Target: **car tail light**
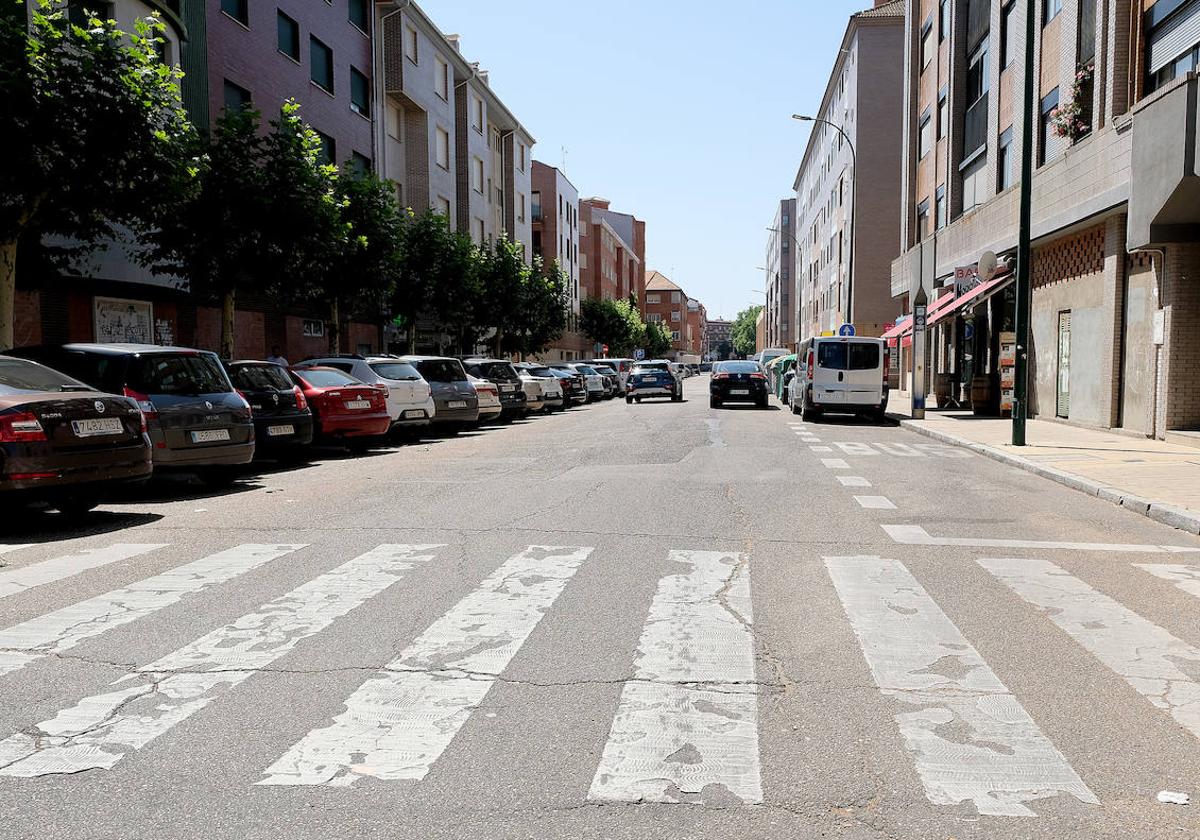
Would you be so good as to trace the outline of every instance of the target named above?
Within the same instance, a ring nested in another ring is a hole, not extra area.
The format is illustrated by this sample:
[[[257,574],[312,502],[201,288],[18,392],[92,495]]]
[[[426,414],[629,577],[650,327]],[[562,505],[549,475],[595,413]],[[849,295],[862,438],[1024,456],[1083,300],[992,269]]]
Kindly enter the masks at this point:
[[[60,474],[56,472],[36,472],[32,473],[12,473],[4,476],[10,480],[18,481],[25,480],[48,479],[57,478]]]
[[[298,386],[293,386],[293,393],[295,397],[295,403],[297,410],[302,411],[308,409],[308,403],[305,395],[302,389]]]
[[[149,429],[147,419],[144,413],[139,410],[138,415],[140,426],[140,433],[144,435],[148,433]]]
[[[807,355],[806,367],[810,375],[812,375],[815,360],[814,351],[810,349]]]
[[[766,380],[767,378],[766,374],[759,372],[754,372],[749,375],[750,379]]]
[[[887,384],[890,367],[890,348],[885,347],[883,355],[882,380],[885,385]]]
[[[717,373],[712,375],[712,379],[727,379],[731,376],[727,373]]]
[[[244,393],[240,389],[236,391],[237,396],[242,400],[245,409],[252,414],[253,410],[248,399]]]
[[[124,396],[134,401],[143,414],[148,419],[157,417],[159,413],[148,395],[139,392],[125,386],[122,391]]]
[[[28,412],[19,412],[0,416],[0,442],[9,443],[43,442],[47,440],[45,432],[40,422],[36,416]]]

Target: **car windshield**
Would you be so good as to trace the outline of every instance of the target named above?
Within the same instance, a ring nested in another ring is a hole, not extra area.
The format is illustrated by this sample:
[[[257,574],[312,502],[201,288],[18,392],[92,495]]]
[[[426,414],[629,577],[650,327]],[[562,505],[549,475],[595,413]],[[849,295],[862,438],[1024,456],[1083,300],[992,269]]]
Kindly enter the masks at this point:
[[[716,367],[717,372],[731,373],[748,373],[761,372],[761,368],[756,362],[746,361],[734,361],[722,363]]]
[[[526,368],[525,372],[534,377],[546,378],[547,377],[555,377],[555,372],[548,368],[544,367],[539,367],[535,368]]]
[[[632,372],[635,375],[652,373],[667,372],[667,368],[665,365],[661,366],[654,366],[642,365],[634,368]]]
[[[313,368],[315,369],[298,369],[297,374],[312,386],[317,388],[338,387],[364,384],[359,380],[341,371],[330,369]]]
[[[594,369],[589,366],[580,364],[577,367],[578,370],[586,375],[599,375]]]
[[[89,386],[49,368],[31,362],[10,358],[0,358],[0,394],[15,394],[23,392],[57,392],[65,390],[91,390]]]
[[[477,375],[490,380],[497,381],[510,381],[516,378],[514,370],[510,364],[505,362],[480,362],[471,366],[481,371]]]
[[[596,372],[603,375],[610,376],[616,375],[616,371],[609,367],[605,366],[599,366],[594,368]]]
[[[260,365],[241,365],[233,367],[230,371],[230,376],[236,388],[253,391],[282,390],[290,391],[293,385],[282,368],[273,364],[264,364]]]
[[[416,362],[415,365],[425,380],[429,382],[446,383],[467,381],[467,376],[460,362],[452,359],[430,359]]]
[[[129,386],[134,390],[152,395],[185,396],[228,392],[232,389],[215,355],[204,353],[190,354],[152,353],[137,358],[131,368]]]
[[[418,381],[422,378],[414,366],[407,362],[380,362],[369,364],[370,368],[382,378],[399,381]]]

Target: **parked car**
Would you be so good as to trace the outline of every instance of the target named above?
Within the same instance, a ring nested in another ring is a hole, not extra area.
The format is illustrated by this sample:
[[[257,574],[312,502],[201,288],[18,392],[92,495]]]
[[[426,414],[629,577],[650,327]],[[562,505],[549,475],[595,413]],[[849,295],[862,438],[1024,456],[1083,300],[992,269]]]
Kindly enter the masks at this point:
[[[156,471],[173,468],[193,469],[201,479],[213,486],[229,485],[237,476],[237,468],[251,461],[255,450],[255,429],[249,404],[233,387],[216,354],[194,349],[136,344],[77,344],[23,348],[10,353],[40,362],[100,390],[132,398],[146,417]]]
[[[831,336],[811,338],[801,343],[795,376],[790,383],[788,400],[791,410],[807,418],[817,419],[825,411],[864,415],[879,420],[885,419],[889,392],[887,377],[888,369],[888,350],[882,338]]]
[[[461,362],[454,357],[428,356],[414,356],[401,356],[402,361],[410,363],[430,386],[435,405],[434,428],[452,434],[477,424],[480,418],[478,395]]]
[[[699,372],[711,372],[713,367],[713,363],[708,362],[704,362],[699,365]]]
[[[153,470],[152,450],[144,415],[129,398],[99,391],[84,383],[31,360],[0,356],[0,510],[11,511],[20,503],[39,501],[48,503],[69,517],[79,517],[93,509],[114,486],[148,480]]]
[[[583,375],[585,379],[585,386],[587,390],[587,400],[590,402],[605,398],[607,394],[607,385],[604,377],[589,366],[581,363],[568,363],[568,367]]]
[[[516,369],[526,399],[525,404],[525,416],[537,413],[543,413],[547,411],[546,392],[544,381],[529,376],[524,370]]]
[[[773,359],[782,356],[787,355],[792,351],[782,348],[769,348],[761,351],[751,357],[751,360],[759,362],[765,369]]]
[[[662,380],[665,387],[673,388],[671,395],[674,401],[681,401],[683,397],[683,385],[682,378],[677,374],[674,363],[667,360],[657,359],[659,360],[648,360],[637,363],[631,372],[631,377],[636,373],[650,371],[657,371],[664,372],[671,378]]]
[[[748,360],[719,362],[715,365],[710,380],[710,408],[717,408],[728,402],[752,402],[760,408],[767,408],[769,391],[767,375],[760,363]]]
[[[682,401],[682,383],[664,362],[661,366],[654,363],[644,365],[640,364],[632,369],[627,383],[625,395],[626,403],[639,402],[648,397],[668,397],[673,401]]]
[[[478,421],[481,425],[501,418],[503,414],[503,405],[498,387],[495,383],[468,374],[469,380],[476,392],[478,400]]]
[[[540,384],[543,391],[543,399],[547,411],[565,408],[566,400],[564,393],[563,378],[566,374],[535,363],[523,363],[515,366],[521,376]]]
[[[525,415],[526,409],[526,397],[520,378],[512,364],[505,360],[485,358],[473,358],[464,360],[463,364],[469,374],[479,379],[487,380],[496,386],[502,407],[502,418],[508,420]]]
[[[618,358],[601,358],[580,360],[584,363],[594,366],[606,366],[610,367],[618,373],[620,380],[619,392],[623,393],[629,373],[636,363],[634,359],[617,357]]]
[[[369,384],[382,384],[388,389],[387,402],[393,430],[417,428],[431,424],[436,411],[431,387],[411,364],[395,356],[363,356],[354,354],[308,358],[301,364],[333,367]]]
[[[322,442],[344,444],[353,451],[362,451],[381,441],[390,429],[391,417],[387,403],[387,388],[383,385],[365,383],[342,371],[328,366],[296,365],[288,369],[291,378],[301,388],[314,416],[316,436]]]
[[[568,404],[584,404],[589,401],[586,376],[582,373],[574,369],[569,362],[553,362],[546,366],[557,374],[562,382],[565,396]]]
[[[621,393],[621,381],[620,377],[615,370],[605,365],[594,365],[589,365],[598,373],[605,378],[607,392],[604,399],[610,399]]]
[[[227,373],[238,392],[250,403],[255,430],[256,447],[254,455],[293,453],[303,449],[312,443],[314,435],[313,417],[304,392],[290,377],[283,367],[270,362],[249,360],[224,363]]]

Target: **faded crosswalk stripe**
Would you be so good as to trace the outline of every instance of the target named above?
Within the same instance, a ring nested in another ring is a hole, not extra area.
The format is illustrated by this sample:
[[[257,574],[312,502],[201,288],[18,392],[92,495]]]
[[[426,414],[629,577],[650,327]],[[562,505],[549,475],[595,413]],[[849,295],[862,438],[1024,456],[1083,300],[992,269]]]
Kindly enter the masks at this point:
[[[41,585],[54,582],[80,573],[84,571],[141,555],[163,547],[169,544],[116,544],[103,548],[85,549],[75,554],[65,555],[0,573],[0,598],[11,596]]]
[[[1200,738],[1200,685],[1193,676],[1200,671],[1200,651],[1161,627],[1152,623],[1050,562],[1036,559],[979,559],[979,563],[1029,603],[1039,608],[1066,633],[1156,706],[1169,712],[1175,720],[1194,735]]]
[[[113,767],[123,758],[163,734],[295,647],[298,642],[324,630],[332,623],[401,579],[415,564],[433,559],[427,552],[440,545],[382,545],[310,581],[237,620],[114,682],[132,685],[84,699],[75,706],[61,711],[56,717],[0,741],[0,775],[27,777]]]
[[[1200,566],[1180,564],[1134,564],[1135,566],[1144,570],[1155,576],[1172,582],[1181,590],[1196,597],[1200,597]]]
[[[83,641],[136,620],[177,602],[185,596],[237,577],[272,560],[304,547],[302,544],[272,545],[241,545],[13,626],[0,631],[0,676],[22,668],[28,663],[47,655],[61,654]]]
[[[687,569],[661,579],[638,645],[633,679],[625,684],[613,724],[588,796],[591,801],[651,802],[727,802],[730,796],[746,804],[762,803],[757,723],[757,706],[749,567],[743,554],[709,551],[672,551],[669,558]]]
[[[321,785],[348,786],[363,775],[386,780],[423,779],[485,696],[593,549],[589,547],[532,546],[506,561],[477,588],[437,620],[378,675],[367,681],[346,700],[345,709],[328,727],[311,731],[267,769],[263,785]]]
[[[898,561],[874,557],[825,557],[825,564],[876,682],[883,693],[913,708],[895,716],[930,801],[941,806],[971,801],[981,815],[1036,816],[1024,803],[1067,793],[1086,803],[1097,804],[1098,800],[993,671],[903,564]]]

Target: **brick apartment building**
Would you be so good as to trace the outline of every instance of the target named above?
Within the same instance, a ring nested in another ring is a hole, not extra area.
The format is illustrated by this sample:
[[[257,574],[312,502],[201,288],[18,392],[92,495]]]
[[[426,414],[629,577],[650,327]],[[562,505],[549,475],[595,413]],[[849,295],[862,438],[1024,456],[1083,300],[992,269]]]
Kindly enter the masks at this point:
[[[581,288],[579,243],[580,237],[579,199],[577,189],[561,170],[535,160],[532,166],[532,252],[548,265],[557,262],[568,278],[570,306],[567,332],[542,356],[549,360],[568,360],[582,358],[591,354],[591,342],[577,332],[577,320],[580,312]]]
[[[693,355],[704,356],[707,351],[707,312],[705,306],[698,300],[694,298],[689,298],[687,316],[687,332],[685,338],[686,352]]]
[[[646,272],[644,284],[645,292],[644,315],[646,322],[666,323],[672,331],[672,349],[668,358],[675,359],[684,354],[702,354],[707,322],[703,305],[697,300],[690,299],[684,290],[660,272],[651,270]]]
[[[997,362],[1001,343],[1014,326],[1012,274],[981,283],[970,270],[989,250],[1011,266],[1017,238],[1025,44],[1032,38],[1035,55],[1032,299],[1029,414],[1171,439],[1179,431],[1200,429],[1200,188],[1196,163],[1198,86],[1195,71],[1200,55],[1200,2],[1179,0],[1051,0],[1038,4],[1036,29],[1027,34],[1023,2],[906,0],[905,135],[901,199],[901,256],[893,263],[891,291],[905,313],[922,287],[930,302],[932,392],[998,411],[1006,388]],[[1076,105],[1080,120],[1056,130],[1055,109]],[[893,340],[905,344],[902,327]]]
[[[795,327],[795,292],[798,243],[796,236],[796,198],[786,198],[778,203],[769,231],[765,265],[766,279],[766,340],[771,347],[793,348],[796,340]]]
[[[581,286],[584,295],[598,299],[627,299],[632,295],[641,303],[644,298],[645,246],[645,223],[632,215],[610,210],[610,201],[600,198],[584,198],[579,205],[580,212]]]
[[[723,350],[731,350],[731,338],[732,322],[724,319],[713,319],[707,321],[706,330],[706,352],[711,359],[718,360],[722,358]],[[722,347],[729,342],[730,348]]]

